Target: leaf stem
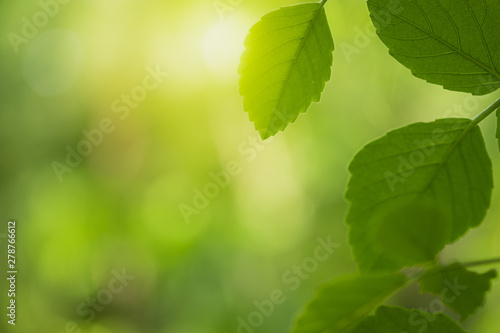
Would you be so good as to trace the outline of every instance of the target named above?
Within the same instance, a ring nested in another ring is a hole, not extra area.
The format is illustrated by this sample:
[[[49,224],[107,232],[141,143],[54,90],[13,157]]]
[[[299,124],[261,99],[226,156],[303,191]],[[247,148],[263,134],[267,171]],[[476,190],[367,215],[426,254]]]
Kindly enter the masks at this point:
[[[465,267],[473,267],[486,265],[499,264],[500,262],[500,257],[496,258],[475,261],[467,262],[463,262],[456,261],[460,266]],[[408,276],[408,284],[412,284],[419,280],[422,274],[429,269],[434,267],[440,267],[440,264],[434,263],[424,267],[423,270],[418,271]],[[446,271],[451,271],[450,267],[446,267],[440,270],[441,272]],[[438,274],[438,272],[432,272],[435,274],[428,274],[427,277],[432,276]]]
[[[324,7],[328,0],[322,0],[320,3],[321,7]]]
[[[478,124],[482,121],[492,113],[500,107],[500,98],[499,97],[494,103],[487,107],[487,108],[474,118],[471,124],[471,126],[474,126]]]
[[[485,260],[475,261],[461,264],[465,267],[473,267],[477,266],[488,265],[493,264],[500,263],[500,258],[492,258],[494,259],[489,259]]]

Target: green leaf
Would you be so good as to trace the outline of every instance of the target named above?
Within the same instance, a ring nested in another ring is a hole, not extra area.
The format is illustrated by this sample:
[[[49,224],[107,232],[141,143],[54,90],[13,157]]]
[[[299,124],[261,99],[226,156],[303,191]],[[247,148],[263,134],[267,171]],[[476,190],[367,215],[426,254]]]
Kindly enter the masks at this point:
[[[464,329],[455,321],[443,313],[433,314],[414,309],[410,310],[404,308],[396,307],[380,306],[373,316],[366,317],[352,333],[465,333]]]
[[[463,321],[475,312],[484,303],[485,295],[491,288],[491,280],[497,277],[496,270],[491,270],[483,274],[479,274],[468,270],[458,262],[450,265],[430,268],[422,274],[419,280],[421,292],[430,292],[441,297],[443,303],[448,306],[460,315]]]
[[[305,311],[298,319],[291,333],[319,333],[328,330],[332,332],[341,333],[350,332],[361,319],[371,312],[381,303],[395,292],[406,284],[407,280],[406,276],[400,273],[396,273],[388,275],[356,275],[340,277],[322,288],[319,289],[315,297],[306,307]]]
[[[449,90],[467,92],[477,95],[483,95],[497,90],[500,86],[500,35],[497,30],[500,25],[500,2],[496,0],[482,0],[478,1],[462,0],[368,0],[368,7],[379,37],[387,46],[391,55],[412,71],[413,75],[426,80],[431,83],[438,84]]]
[[[480,129],[472,125],[470,120],[449,118],[429,123],[416,123],[390,132],[369,144],[356,155],[349,167],[351,175],[346,196],[351,205],[346,220],[349,227],[349,240],[361,271],[386,270],[397,270],[403,267],[433,260],[438,252],[448,243],[455,241],[469,229],[481,223],[490,204],[493,185],[492,167]]]
[[[294,122],[300,113],[305,112],[312,102],[319,101],[326,82],[330,79],[334,45],[324,8],[325,0],[320,3],[310,3],[281,8],[266,15],[256,24],[252,27],[245,41],[246,49],[242,56],[239,68],[240,80],[240,93],[244,98],[244,108],[249,114],[250,120],[254,122],[255,127],[260,133],[261,138],[265,139],[284,129],[290,123]]]

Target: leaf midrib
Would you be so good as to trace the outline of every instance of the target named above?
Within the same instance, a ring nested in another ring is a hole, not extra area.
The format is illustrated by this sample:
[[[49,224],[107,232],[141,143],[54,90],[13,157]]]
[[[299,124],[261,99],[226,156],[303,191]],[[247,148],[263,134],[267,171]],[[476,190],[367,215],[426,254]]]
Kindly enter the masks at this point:
[[[437,175],[441,170],[447,162],[449,158],[454,151],[463,140],[469,132],[476,128],[477,124],[472,121],[471,120],[469,124],[468,124],[451,144],[450,148],[447,151],[443,157],[441,162],[438,165],[424,188],[419,196],[419,200],[429,188]]]
[[[399,196],[412,195],[418,195],[417,200],[421,199],[422,197],[427,191],[431,185],[437,175],[441,170],[446,163],[448,159],[456,148],[460,144],[467,134],[477,126],[472,120],[465,127],[456,131],[460,130],[462,131],[453,141],[449,143],[450,147],[446,152],[440,162],[433,164],[437,165],[437,166],[425,186],[420,190],[411,192],[401,193]],[[381,201],[376,204],[364,209],[363,212],[365,212],[378,206],[387,201],[392,200],[397,197],[397,196],[393,196]],[[455,125],[461,125],[466,123],[458,123]]]

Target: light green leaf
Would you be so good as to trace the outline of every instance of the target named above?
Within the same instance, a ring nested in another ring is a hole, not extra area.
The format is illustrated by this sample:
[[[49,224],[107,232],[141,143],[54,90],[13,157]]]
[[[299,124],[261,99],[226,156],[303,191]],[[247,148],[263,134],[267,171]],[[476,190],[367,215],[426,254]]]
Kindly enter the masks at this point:
[[[382,306],[376,310],[376,314],[365,318],[352,333],[465,333],[464,329],[455,321],[443,313],[433,314],[414,309],[410,310],[406,308]]]
[[[291,333],[318,333],[326,331],[340,333],[346,333],[351,331],[363,317],[367,315],[371,312],[381,303],[389,297],[396,291],[406,285],[407,280],[406,276],[400,273],[396,273],[388,275],[356,275],[340,277],[329,284],[318,290],[315,297],[307,306],[304,312],[298,319]]]
[[[240,80],[240,93],[244,98],[244,108],[249,114],[250,120],[254,122],[255,127],[260,133],[261,138],[265,139],[284,129],[290,123],[294,122],[300,113],[305,112],[312,102],[319,101],[326,82],[330,79],[334,45],[324,8],[325,0],[320,3],[310,3],[281,8],[266,15],[256,24],[252,27],[245,41],[246,49],[242,56],[239,68]]]
[[[461,319],[464,320],[475,312],[484,302],[486,293],[491,289],[491,280],[497,277],[496,270],[491,270],[483,274],[479,274],[468,270],[458,262],[450,265],[430,268],[422,274],[419,280],[421,292],[430,292],[441,297],[442,302],[461,315]]]
[[[456,119],[450,118],[428,123],[416,123],[390,132],[369,144],[356,155],[349,167],[351,175],[346,196],[351,205],[346,220],[349,227],[349,240],[361,271],[386,270],[397,270],[403,267],[433,260],[438,252],[448,243],[455,241],[469,229],[481,223],[489,207],[493,185],[492,167],[479,126],[472,126],[470,119]]]
[[[497,30],[500,25],[500,0],[418,0],[367,0],[368,6],[379,37],[389,49],[391,55],[412,71],[413,75],[426,80],[431,83],[438,84],[449,90],[467,92],[477,95],[483,95],[497,90],[500,86],[500,35]]]

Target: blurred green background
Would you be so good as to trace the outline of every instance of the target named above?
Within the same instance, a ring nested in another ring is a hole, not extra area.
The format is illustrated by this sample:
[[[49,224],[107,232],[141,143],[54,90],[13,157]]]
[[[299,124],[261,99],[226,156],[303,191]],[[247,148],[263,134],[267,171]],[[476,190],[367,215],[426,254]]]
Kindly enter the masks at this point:
[[[0,282],[2,311],[1,332],[165,332],[186,333],[263,332],[285,333],[317,287],[336,276],[356,271],[343,221],[347,206],[343,196],[348,178],[347,165],[358,149],[390,129],[414,122],[452,116],[473,117],[495,97],[479,99],[447,91],[414,78],[388,54],[386,47],[370,33],[372,29],[365,1],[330,1],[326,7],[336,46],[332,79],[327,85],[322,99],[285,132],[262,144],[242,107],[242,99],[238,93],[238,64],[247,30],[267,12],[298,1],[201,0],[197,1],[81,0],[61,4],[43,0],[52,16],[39,14],[43,7],[39,2],[0,2],[0,100],[0,190],[1,234],[6,234],[8,219],[17,220],[17,326],[6,325],[7,285],[5,277]],[[499,194],[495,189],[492,208],[482,226],[444,250],[442,259],[476,260],[500,255]],[[109,119],[114,126],[79,164],[58,178],[53,163],[66,164],[67,148],[76,149],[85,137],[82,132],[97,129],[103,119]],[[484,309],[465,323],[470,332],[495,333],[499,331],[500,284],[496,281]],[[207,205],[185,219],[181,213],[212,180],[212,175],[225,171],[230,160],[239,165],[238,171]],[[113,102],[142,85],[150,67],[170,73],[135,106],[128,113],[113,111]],[[241,319],[247,322],[259,302],[265,302],[276,289],[286,298],[257,327],[241,328]],[[300,276],[293,268],[302,267],[318,246],[318,237],[329,238],[337,246],[327,259]],[[494,164],[496,179],[500,179],[500,159],[494,138],[495,120],[490,118],[481,124]],[[432,297],[418,297],[413,288],[392,301],[405,306],[428,308]],[[133,279],[109,300],[109,284],[123,268]],[[12,34],[22,35],[25,18],[41,25],[14,48]],[[6,238],[1,238],[1,272],[4,277]],[[98,296],[108,304],[92,308],[88,303]]]

